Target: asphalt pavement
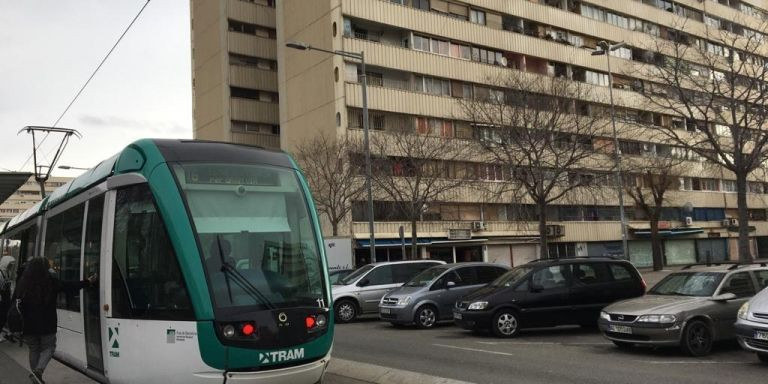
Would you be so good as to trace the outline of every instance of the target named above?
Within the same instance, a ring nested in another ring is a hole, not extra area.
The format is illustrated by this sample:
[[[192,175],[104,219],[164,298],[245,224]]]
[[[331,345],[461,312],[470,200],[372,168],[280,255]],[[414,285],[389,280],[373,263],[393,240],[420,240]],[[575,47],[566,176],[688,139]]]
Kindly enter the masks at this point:
[[[602,337],[598,330],[593,328],[563,327],[523,331],[519,337],[512,339],[499,339],[487,334],[478,334],[449,325],[444,325],[431,330],[421,330],[410,327],[395,328],[388,323],[369,318],[355,323],[337,325],[335,334],[334,357],[375,364],[457,380],[479,383],[600,383],[611,384],[634,383],[763,383],[768,375],[768,365],[760,363],[755,355],[741,350],[735,341],[719,343],[711,356],[703,358],[694,358],[683,355],[677,348],[635,348],[629,351],[621,350]]]

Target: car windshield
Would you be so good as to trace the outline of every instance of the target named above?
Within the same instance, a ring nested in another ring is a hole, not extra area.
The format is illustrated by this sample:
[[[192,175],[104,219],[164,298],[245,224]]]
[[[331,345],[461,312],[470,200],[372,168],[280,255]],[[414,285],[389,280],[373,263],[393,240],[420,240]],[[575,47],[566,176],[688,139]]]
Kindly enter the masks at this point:
[[[338,284],[345,285],[349,285],[363,275],[370,271],[374,266],[370,264],[357,269],[344,278],[339,280]]]
[[[495,280],[489,284],[489,286],[498,287],[509,287],[515,284],[523,279],[532,269],[532,267],[516,267],[502,275]]]
[[[449,267],[445,266],[437,266],[425,270],[418,274],[405,284],[405,286],[414,287],[421,287],[425,286],[434,280],[445,272]]]
[[[671,274],[654,286],[649,292],[649,294],[664,295],[697,296],[712,296],[725,274],[721,272],[681,272]]]
[[[236,313],[246,310],[328,305],[330,299],[325,296],[323,266],[307,200],[295,170],[279,167],[249,164],[191,162],[173,164],[172,168],[188,207],[201,250],[208,283],[216,309],[222,314]]]

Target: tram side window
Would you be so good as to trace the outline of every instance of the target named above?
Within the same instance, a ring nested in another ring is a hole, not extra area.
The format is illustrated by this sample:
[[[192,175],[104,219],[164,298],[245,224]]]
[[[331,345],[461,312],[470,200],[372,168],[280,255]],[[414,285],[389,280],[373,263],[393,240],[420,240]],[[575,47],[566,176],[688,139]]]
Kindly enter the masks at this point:
[[[141,184],[118,190],[117,195],[114,231],[112,283],[113,299],[113,317],[122,318],[192,320],[193,316],[184,280],[181,274],[176,256],[167,234],[164,224],[154,204],[152,194],[147,184]]]
[[[84,203],[51,217],[47,220],[45,236],[45,256],[49,261],[61,281],[80,281],[80,267],[83,226]],[[61,292],[57,299],[57,308],[80,312],[80,290],[65,292]]]

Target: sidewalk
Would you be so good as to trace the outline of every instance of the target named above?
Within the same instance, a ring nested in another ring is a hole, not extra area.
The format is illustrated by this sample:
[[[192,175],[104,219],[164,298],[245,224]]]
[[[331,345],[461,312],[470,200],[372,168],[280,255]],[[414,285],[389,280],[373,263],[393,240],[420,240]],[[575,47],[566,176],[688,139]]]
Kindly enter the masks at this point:
[[[431,384],[470,384],[464,382],[381,366],[340,359],[332,358],[324,379],[323,384],[404,384],[408,383]],[[27,366],[27,350],[25,346],[20,347],[18,343],[3,341],[0,345],[0,384],[26,384],[31,383]],[[49,384],[88,384],[96,382],[74,370],[52,359],[44,375],[44,380]]]

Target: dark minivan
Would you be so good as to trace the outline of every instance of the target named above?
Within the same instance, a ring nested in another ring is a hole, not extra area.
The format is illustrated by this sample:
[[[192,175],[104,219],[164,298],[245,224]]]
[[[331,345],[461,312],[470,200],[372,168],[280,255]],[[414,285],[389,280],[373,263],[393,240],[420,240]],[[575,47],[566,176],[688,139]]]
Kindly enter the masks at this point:
[[[515,337],[521,328],[544,327],[570,324],[596,326],[602,308],[615,301],[642,296],[645,292],[645,283],[637,270],[627,261],[609,258],[565,258],[539,260],[514,268],[488,285],[460,299],[454,307],[454,322],[465,329],[489,329],[498,337]]]

